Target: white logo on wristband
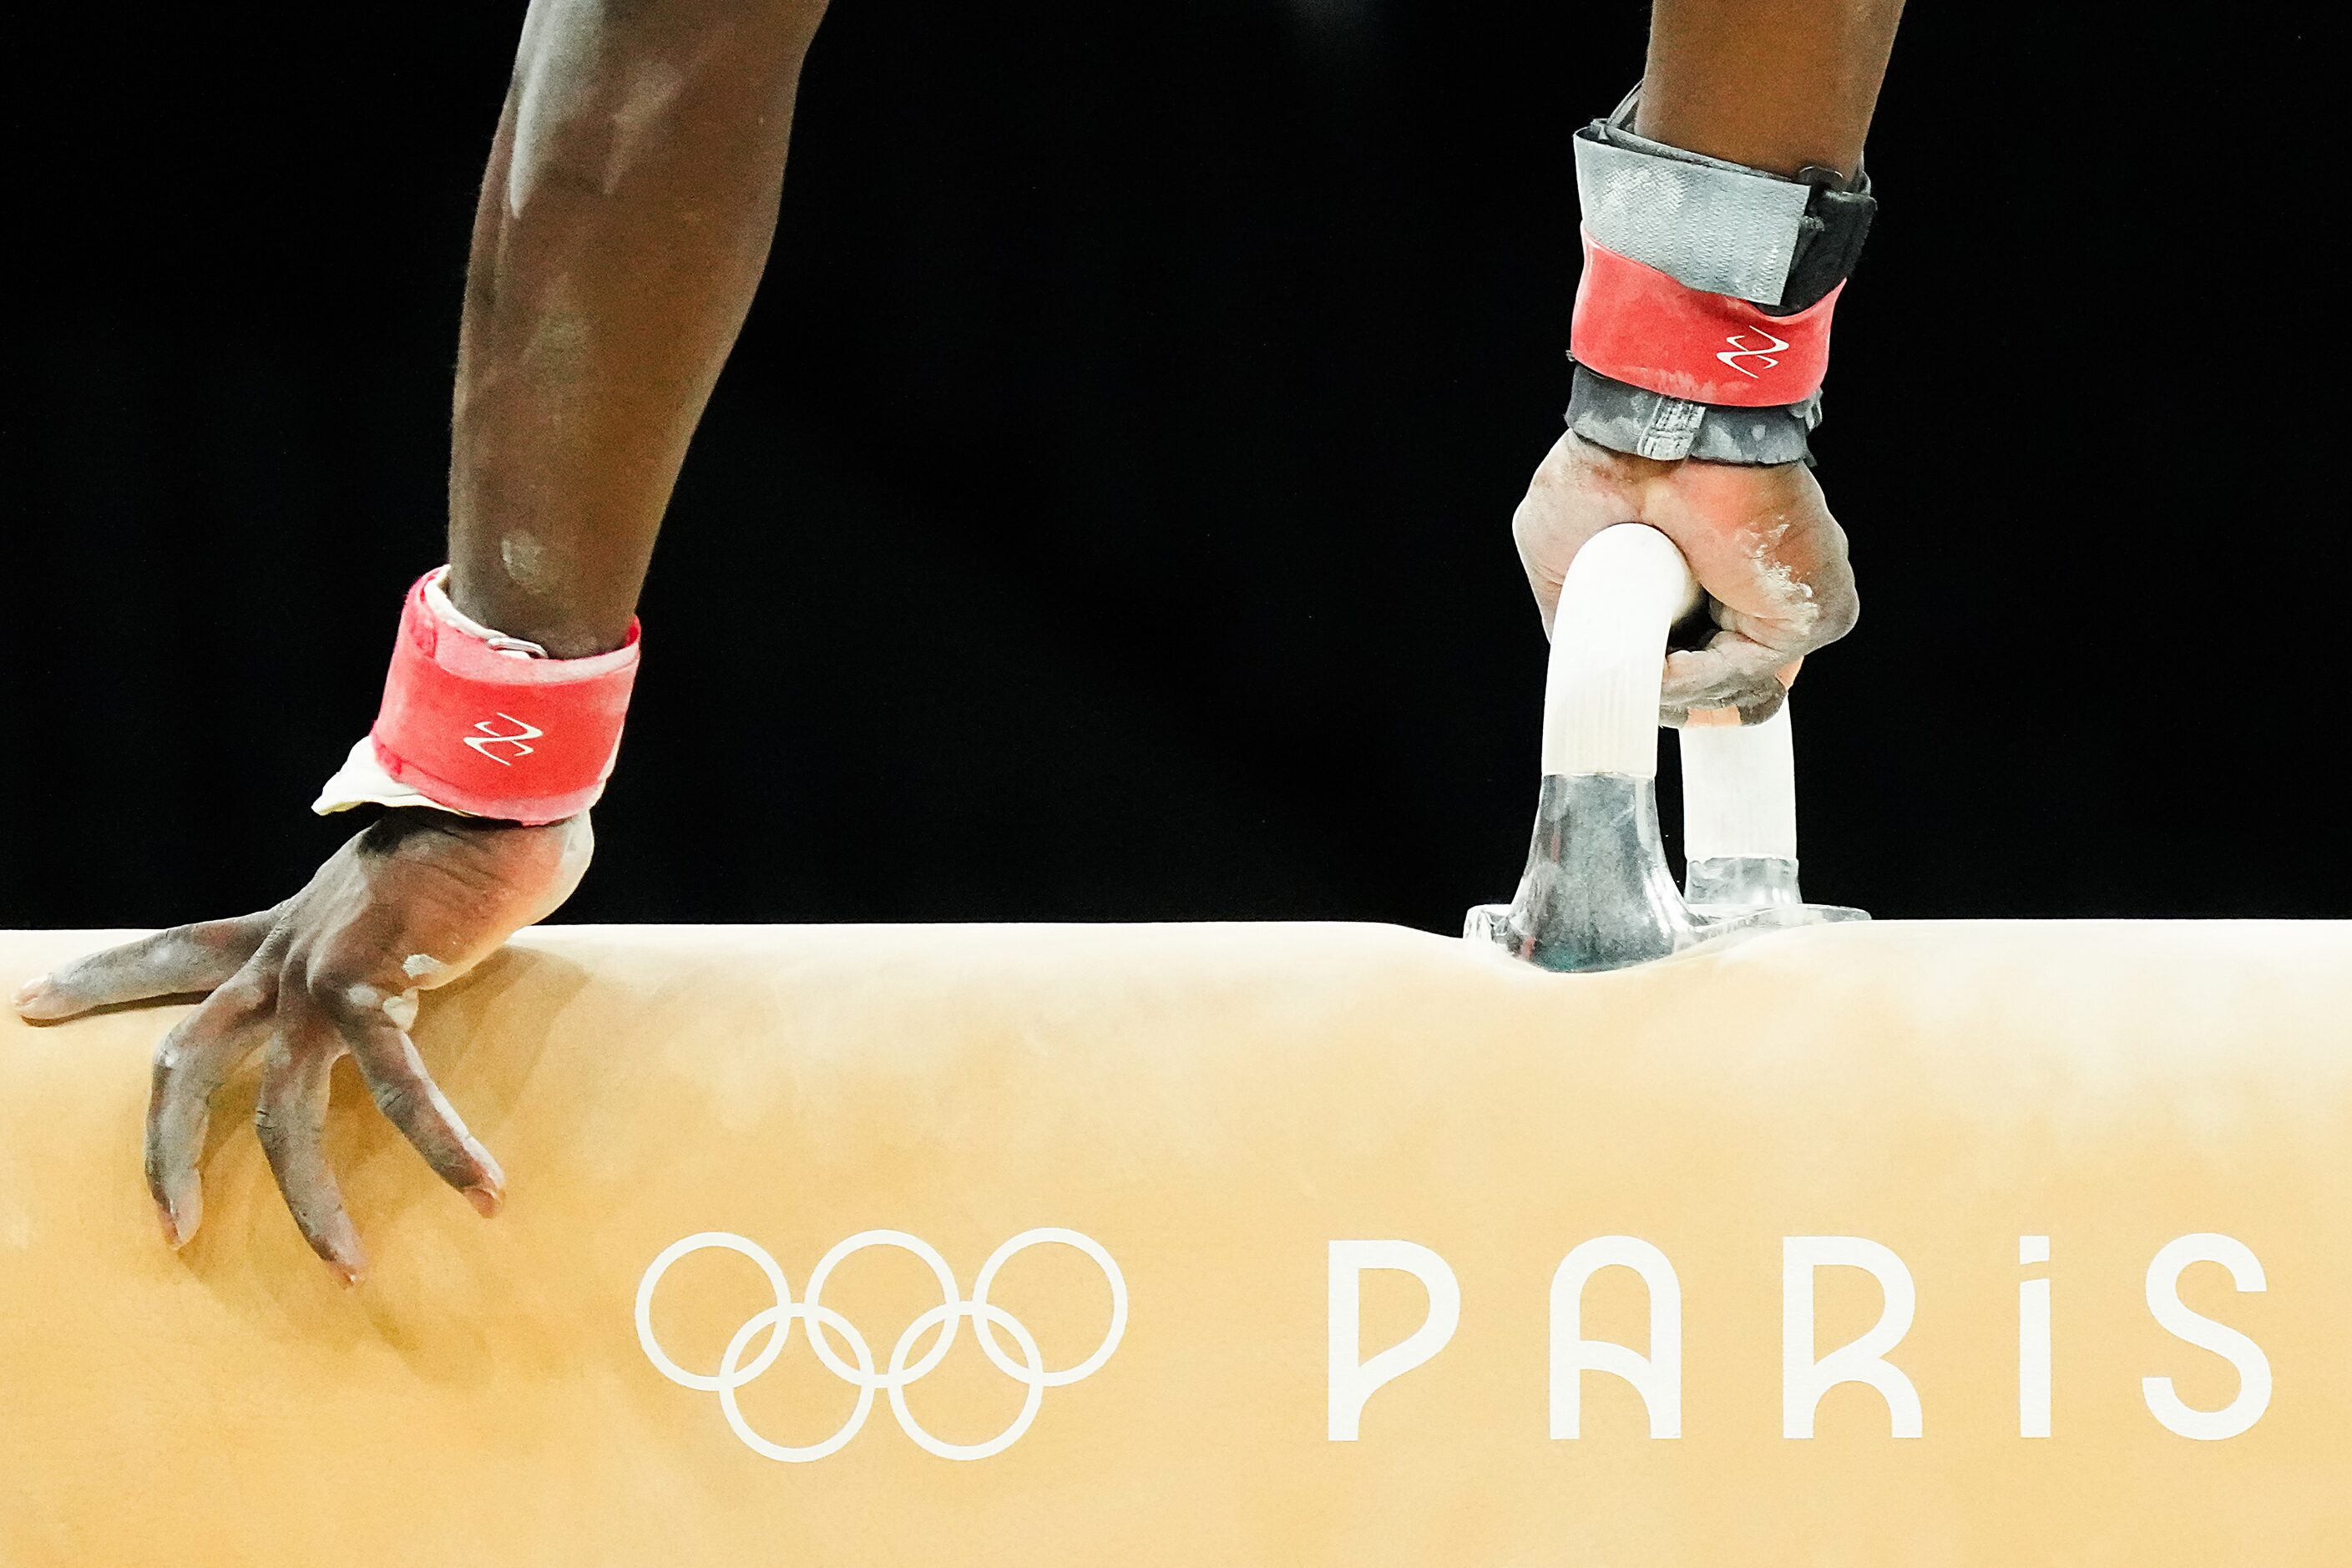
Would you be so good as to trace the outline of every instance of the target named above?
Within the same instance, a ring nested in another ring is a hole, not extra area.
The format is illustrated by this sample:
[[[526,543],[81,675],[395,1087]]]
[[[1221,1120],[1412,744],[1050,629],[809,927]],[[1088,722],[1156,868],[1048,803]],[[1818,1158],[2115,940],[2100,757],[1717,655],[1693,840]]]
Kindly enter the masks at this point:
[[[1771,356],[1788,349],[1790,344],[1759,329],[1755,334],[1764,339],[1765,346],[1761,348],[1749,348],[1743,343],[1744,333],[1731,334],[1725,339],[1731,351],[1719,353],[1715,356],[1728,367],[1752,379],[1759,378],[1760,373],[1736,363],[1742,358],[1758,358],[1765,369],[1775,368],[1780,362]]]
[[[503,766],[511,766],[510,759],[498,754],[490,749],[493,745],[504,743],[515,746],[514,760],[530,754],[536,750],[526,742],[543,736],[545,731],[510,714],[500,712],[495,716],[519,727],[516,733],[500,735],[487,720],[472,725],[482,735],[464,737],[464,743],[475,749],[485,757]]]

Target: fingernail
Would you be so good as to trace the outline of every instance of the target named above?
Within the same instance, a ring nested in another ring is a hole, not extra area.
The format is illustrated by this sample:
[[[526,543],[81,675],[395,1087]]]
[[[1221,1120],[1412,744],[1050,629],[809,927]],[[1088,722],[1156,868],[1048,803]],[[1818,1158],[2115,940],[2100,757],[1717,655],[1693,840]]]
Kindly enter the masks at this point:
[[[174,1251],[180,1250],[184,1242],[172,1210],[168,1205],[158,1204],[155,1211],[166,1245]]]
[[[364,1278],[364,1265],[341,1260],[329,1259],[328,1266],[343,1288],[350,1289],[361,1284]]]
[[[488,1185],[478,1184],[465,1189],[465,1195],[482,1218],[494,1218],[502,1204],[502,1195],[499,1191]]]
[[[21,1012],[29,1009],[47,991],[49,984],[50,975],[44,973],[26,982],[14,994],[11,1004]]]

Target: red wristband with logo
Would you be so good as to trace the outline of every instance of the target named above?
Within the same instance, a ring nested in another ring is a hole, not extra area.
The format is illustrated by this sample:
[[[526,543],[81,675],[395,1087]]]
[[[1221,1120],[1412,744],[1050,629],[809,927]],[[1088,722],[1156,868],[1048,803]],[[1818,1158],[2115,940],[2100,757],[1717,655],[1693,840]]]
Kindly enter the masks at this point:
[[[1826,373],[1832,316],[1843,282],[1805,310],[1785,316],[1769,315],[1749,300],[1690,289],[1666,274],[1600,246],[1584,235],[1584,266],[1576,294],[1571,330],[1571,353],[1576,361],[1613,380],[1686,401],[1738,407],[1779,406],[1803,402],[1820,389]]]
[[[379,714],[370,732],[373,754],[392,778],[442,805],[474,815],[540,825],[575,816],[595,801],[614,764],[639,658],[639,626],[633,620],[622,648],[580,659],[553,659],[511,651],[436,614],[426,594],[438,571],[419,579],[407,595]]]

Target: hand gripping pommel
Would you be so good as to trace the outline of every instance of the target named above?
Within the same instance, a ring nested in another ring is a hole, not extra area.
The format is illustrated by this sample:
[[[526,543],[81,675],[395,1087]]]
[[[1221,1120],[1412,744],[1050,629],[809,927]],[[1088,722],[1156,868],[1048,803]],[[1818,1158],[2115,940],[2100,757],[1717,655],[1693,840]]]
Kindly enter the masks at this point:
[[[1551,970],[1569,972],[1612,970],[1664,957],[1712,940],[1789,926],[1868,918],[1859,909],[1805,903],[1798,888],[1792,744],[1788,708],[1757,726],[1681,731],[1687,877],[1678,891],[1666,861],[1655,805],[1656,732],[1664,651],[1671,626],[1696,604],[1697,588],[1677,548],[1655,529],[1628,522],[1601,531],[1576,555],[1563,584],[1548,668],[1539,804],[1526,868],[1512,903],[1473,907],[1464,935]]]

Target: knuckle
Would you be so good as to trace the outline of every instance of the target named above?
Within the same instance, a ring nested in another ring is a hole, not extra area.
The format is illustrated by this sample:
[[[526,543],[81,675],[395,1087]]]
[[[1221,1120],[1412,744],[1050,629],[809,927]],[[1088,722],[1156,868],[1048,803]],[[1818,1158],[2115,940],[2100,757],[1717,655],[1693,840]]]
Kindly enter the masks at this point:
[[[191,1044],[185,1030],[174,1027],[159,1042],[151,1058],[152,1089],[159,1099],[184,1091],[195,1079],[194,1070],[204,1055]]]
[[[251,1118],[257,1136],[274,1168],[289,1148],[299,1124],[299,1101],[284,1057],[273,1057],[267,1068]]]
[[[247,917],[195,923],[183,929],[188,940],[208,952],[232,952],[256,944],[258,934],[268,929],[266,923],[255,917]]]
[[[276,1102],[267,1097],[256,1107],[252,1119],[256,1135],[273,1171],[282,1172],[299,1169],[298,1155],[307,1142],[315,1136],[316,1129],[308,1123],[301,1107]]]
[[[372,1099],[383,1115],[396,1125],[405,1125],[416,1117],[426,1100],[419,1086],[402,1078],[378,1077],[371,1086]]]
[[[191,923],[172,927],[131,946],[98,956],[127,975],[134,973],[152,984],[187,984],[192,988],[207,988],[210,975],[216,973],[226,952],[226,945],[210,937],[206,925]]]
[[[238,946],[243,928],[243,921],[232,920],[210,920],[185,923],[172,928],[168,934],[176,942],[191,949],[215,953],[231,950]]]
[[[310,970],[303,977],[301,989],[306,999],[337,1018],[349,1018],[380,1007],[386,993],[351,970],[332,966]]]
[[[1535,493],[1531,489],[1514,510],[1510,523],[1510,531],[1515,544],[1523,556],[1529,553],[1543,527],[1543,521]]]
[[[288,1118],[283,1110],[266,1098],[255,1109],[253,1121],[257,1139],[273,1167],[279,1164],[289,1145],[290,1135]]]
[[[216,994],[226,994],[226,1004],[248,1012],[259,1012],[268,1005],[274,995],[270,975],[248,966],[239,971],[217,989]]]
[[[159,957],[183,958],[200,952],[204,949],[199,933],[200,928],[194,923],[184,923],[168,928],[156,933],[142,944],[147,954]]]

